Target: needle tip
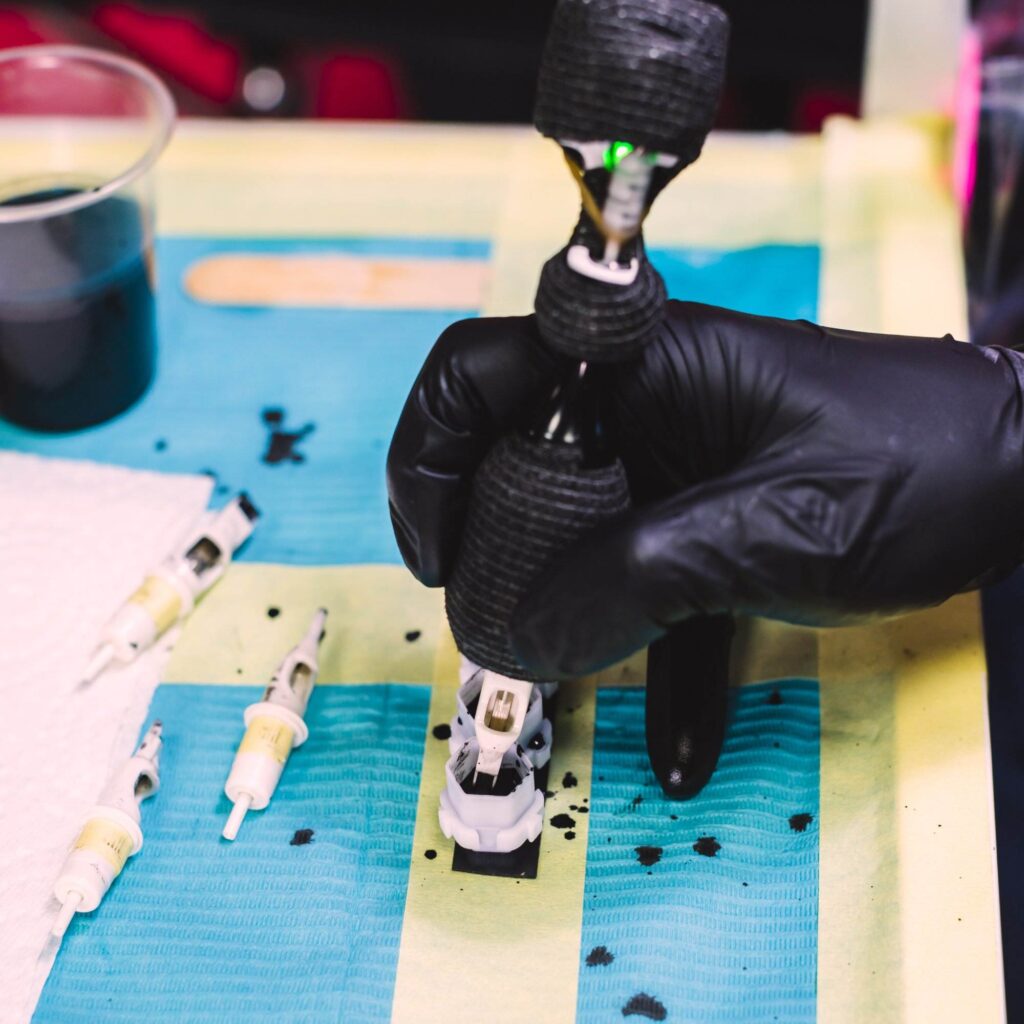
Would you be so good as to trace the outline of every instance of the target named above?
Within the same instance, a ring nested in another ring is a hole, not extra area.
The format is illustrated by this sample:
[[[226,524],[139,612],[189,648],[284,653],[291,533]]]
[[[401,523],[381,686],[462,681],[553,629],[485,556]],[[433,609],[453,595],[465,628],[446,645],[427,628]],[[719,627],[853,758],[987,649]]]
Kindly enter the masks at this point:
[[[236,801],[222,832],[222,837],[232,842],[237,837],[239,830],[251,803],[251,797],[243,794]]]
[[[81,685],[86,686],[92,683],[109,665],[114,658],[114,648],[109,644],[102,644],[95,652],[88,663]]]

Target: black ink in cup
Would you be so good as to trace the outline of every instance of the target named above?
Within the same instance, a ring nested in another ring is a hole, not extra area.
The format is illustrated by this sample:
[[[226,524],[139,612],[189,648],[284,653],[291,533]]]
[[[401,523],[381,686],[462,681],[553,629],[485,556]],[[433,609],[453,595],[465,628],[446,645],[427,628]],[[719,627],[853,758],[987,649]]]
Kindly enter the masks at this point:
[[[113,53],[78,46],[44,45],[0,50],[0,294],[0,417],[34,430],[64,432],[95,426],[125,411],[143,395],[153,378],[156,359],[156,336],[153,255],[154,209],[153,168],[173,132],[175,103],[161,82],[144,66]]]
[[[152,247],[142,210],[131,198],[110,195],[82,208],[47,216],[47,205],[38,205],[38,215],[0,225],[0,416],[23,426],[42,431],[70,431],[101,423],[128,409],[145,393],[155,369],[156,335]],[[64,188],[24,193],[0,202],[0,209],[52,203],[84,190]]]

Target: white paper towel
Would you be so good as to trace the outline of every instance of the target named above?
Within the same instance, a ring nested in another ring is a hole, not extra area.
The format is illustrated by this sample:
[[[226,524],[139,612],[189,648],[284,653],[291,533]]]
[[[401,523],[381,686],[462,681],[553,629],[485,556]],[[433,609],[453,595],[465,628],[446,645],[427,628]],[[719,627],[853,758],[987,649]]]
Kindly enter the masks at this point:
[[[212,488],[209,478],[164,475],[99,465],[0,452],[0,940],[0,1024],[22,1024],[30,1019],[49,966],[40,960],[56,905],[51,888],[69,846],[113,767],[129,755],[168,656],[169,644],[165,641],[129,667],[107,671],[89,687],[80,687],[82,671],[106,620],[204,511]]]

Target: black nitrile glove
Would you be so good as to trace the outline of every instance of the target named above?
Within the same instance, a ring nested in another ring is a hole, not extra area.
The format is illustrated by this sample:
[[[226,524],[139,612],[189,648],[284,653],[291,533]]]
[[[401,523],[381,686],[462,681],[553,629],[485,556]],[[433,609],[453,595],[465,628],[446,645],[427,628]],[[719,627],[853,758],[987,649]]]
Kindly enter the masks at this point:
[[[663,330],[635,362],[614,368],[607,420],[627,470],[636,508],[627,518],[589,536],[558,558],[523,600],[512,625],[513,648],[524,663],[553,676],[588,672],[627,655],[695,615],[754,614],[807,624],[834,625],[934,604],[1019,564],[1024,533],[1024,357],[1002,349],[977,349],[959,342],[866,335],[747,315],[692,303],[668,302]],[[442,586],[456,556],[473,472],[494,440],[517,425],[559,378],[562,365],[542,347],[532,317],[465,321],[447,330],[428,358],[405,407],[389,452],[388,478],[392,515],[403,557],[421,582]]]

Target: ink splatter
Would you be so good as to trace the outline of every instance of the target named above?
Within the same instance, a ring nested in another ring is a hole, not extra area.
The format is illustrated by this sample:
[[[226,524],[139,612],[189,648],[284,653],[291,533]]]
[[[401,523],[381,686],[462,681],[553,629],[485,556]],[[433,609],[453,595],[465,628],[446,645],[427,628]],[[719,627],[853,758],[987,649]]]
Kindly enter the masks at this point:
[[[562,781],[563,788],[570,788],[574,787],[578,784],[578,780],[574,774],[570,771],[567,771],[564,775]]]
[[[809,824],[813,821],[813,816],[808,813],[793,814],[789,819],[789,825],[792,830],[796,832],[804,832]]]
[[[293,836],[289,842],[289,845],[296,846],[300,846],[309,844],[313,841],[314,829],[304,828],[295,831]]]
[[[587,956],[585,962],[588,967],[609,965],[615,960],[614,955],[605,946],[601,945],[593,948]]]
[[[676,821],[679,820],[677,815],[673,814],[670,815],[670,820]]]
[[[554,816],[550,822],[553,827],[559,829],[570,829],[574,827],[576,823],[572,817],[565,813],[561,813]]]
[[[162,452],[166,450],[168,446],[168,442],[164,439],[161,438],[156,441],[154,445],[154,450],[158,452]]]
[[[698,838],[697,842],[693,844],[694,851],[703,856],[714,857],[721,848],[721,846],[713,836],[703,836]]]
[[[664,1005],[655,998],[645,993],[638,993],[632,997],[622,1009],[622,1016],[627,1017],[633,1015],[645,1017],[654,1021],[664,1021],[667,1016],[667,1011]]]
[[[437,740],[447,740],[451,735],[451,729],[450,725],[446,723],[442,723],[433,727],[432,734]]]
[[[564,836],[566,840],[574,840],[576,836],[575,832],[570,830],[565,832]]]
[[[277,618],[280,614],[280,609],[276,607],[271,607],[267,609],[267,616],[272,619]]]
[[[285,415],[284,410],[279,408],[269,408],[262,411],[262,420],[269,429],[267,448],[262,457],[263,462],[272,465],[284,462],[301,463],[305,462],[305,455],[295,449],[297,444],[315,430],[315,424],[309,423],[297,431],[291,432],[280,429],[283,424]]]
[[[214,493],[219,495],[228,493],[230,489],[228,485],[222,482],[217,471],[209,468],[205,468],[198,471],[199,474],[209,477],[214,482]]]
[[[767,699],[767,703],[771,705],[779,705],[783,703],[783,699],[781,693],[778,689],[774,689]]]
[[[579,806],[577,809],[579,814],[588,814],[590,809],[584,806]]]
[[[641,865],[645,867],[650,867],[659,862],[663,852],[663,848],[652,846],[640,846],[635,848],[638,860]]]
[[[404,637],[406,641],[412,643],[419,639],[422,634],[420,630],[411,630],[406,632]]]
[[[544,796],[546,800],[554,797],[555,793],[552,791],[544,789]]]
[[[632,799],[631,805],[634,809],[638,807],[642,804],[643,800],[643,796],[639,794]]]
[[[433,849],[427,849],[424,853],[425,858],[429,860],[434,860],[437,856],[437,851]]]

